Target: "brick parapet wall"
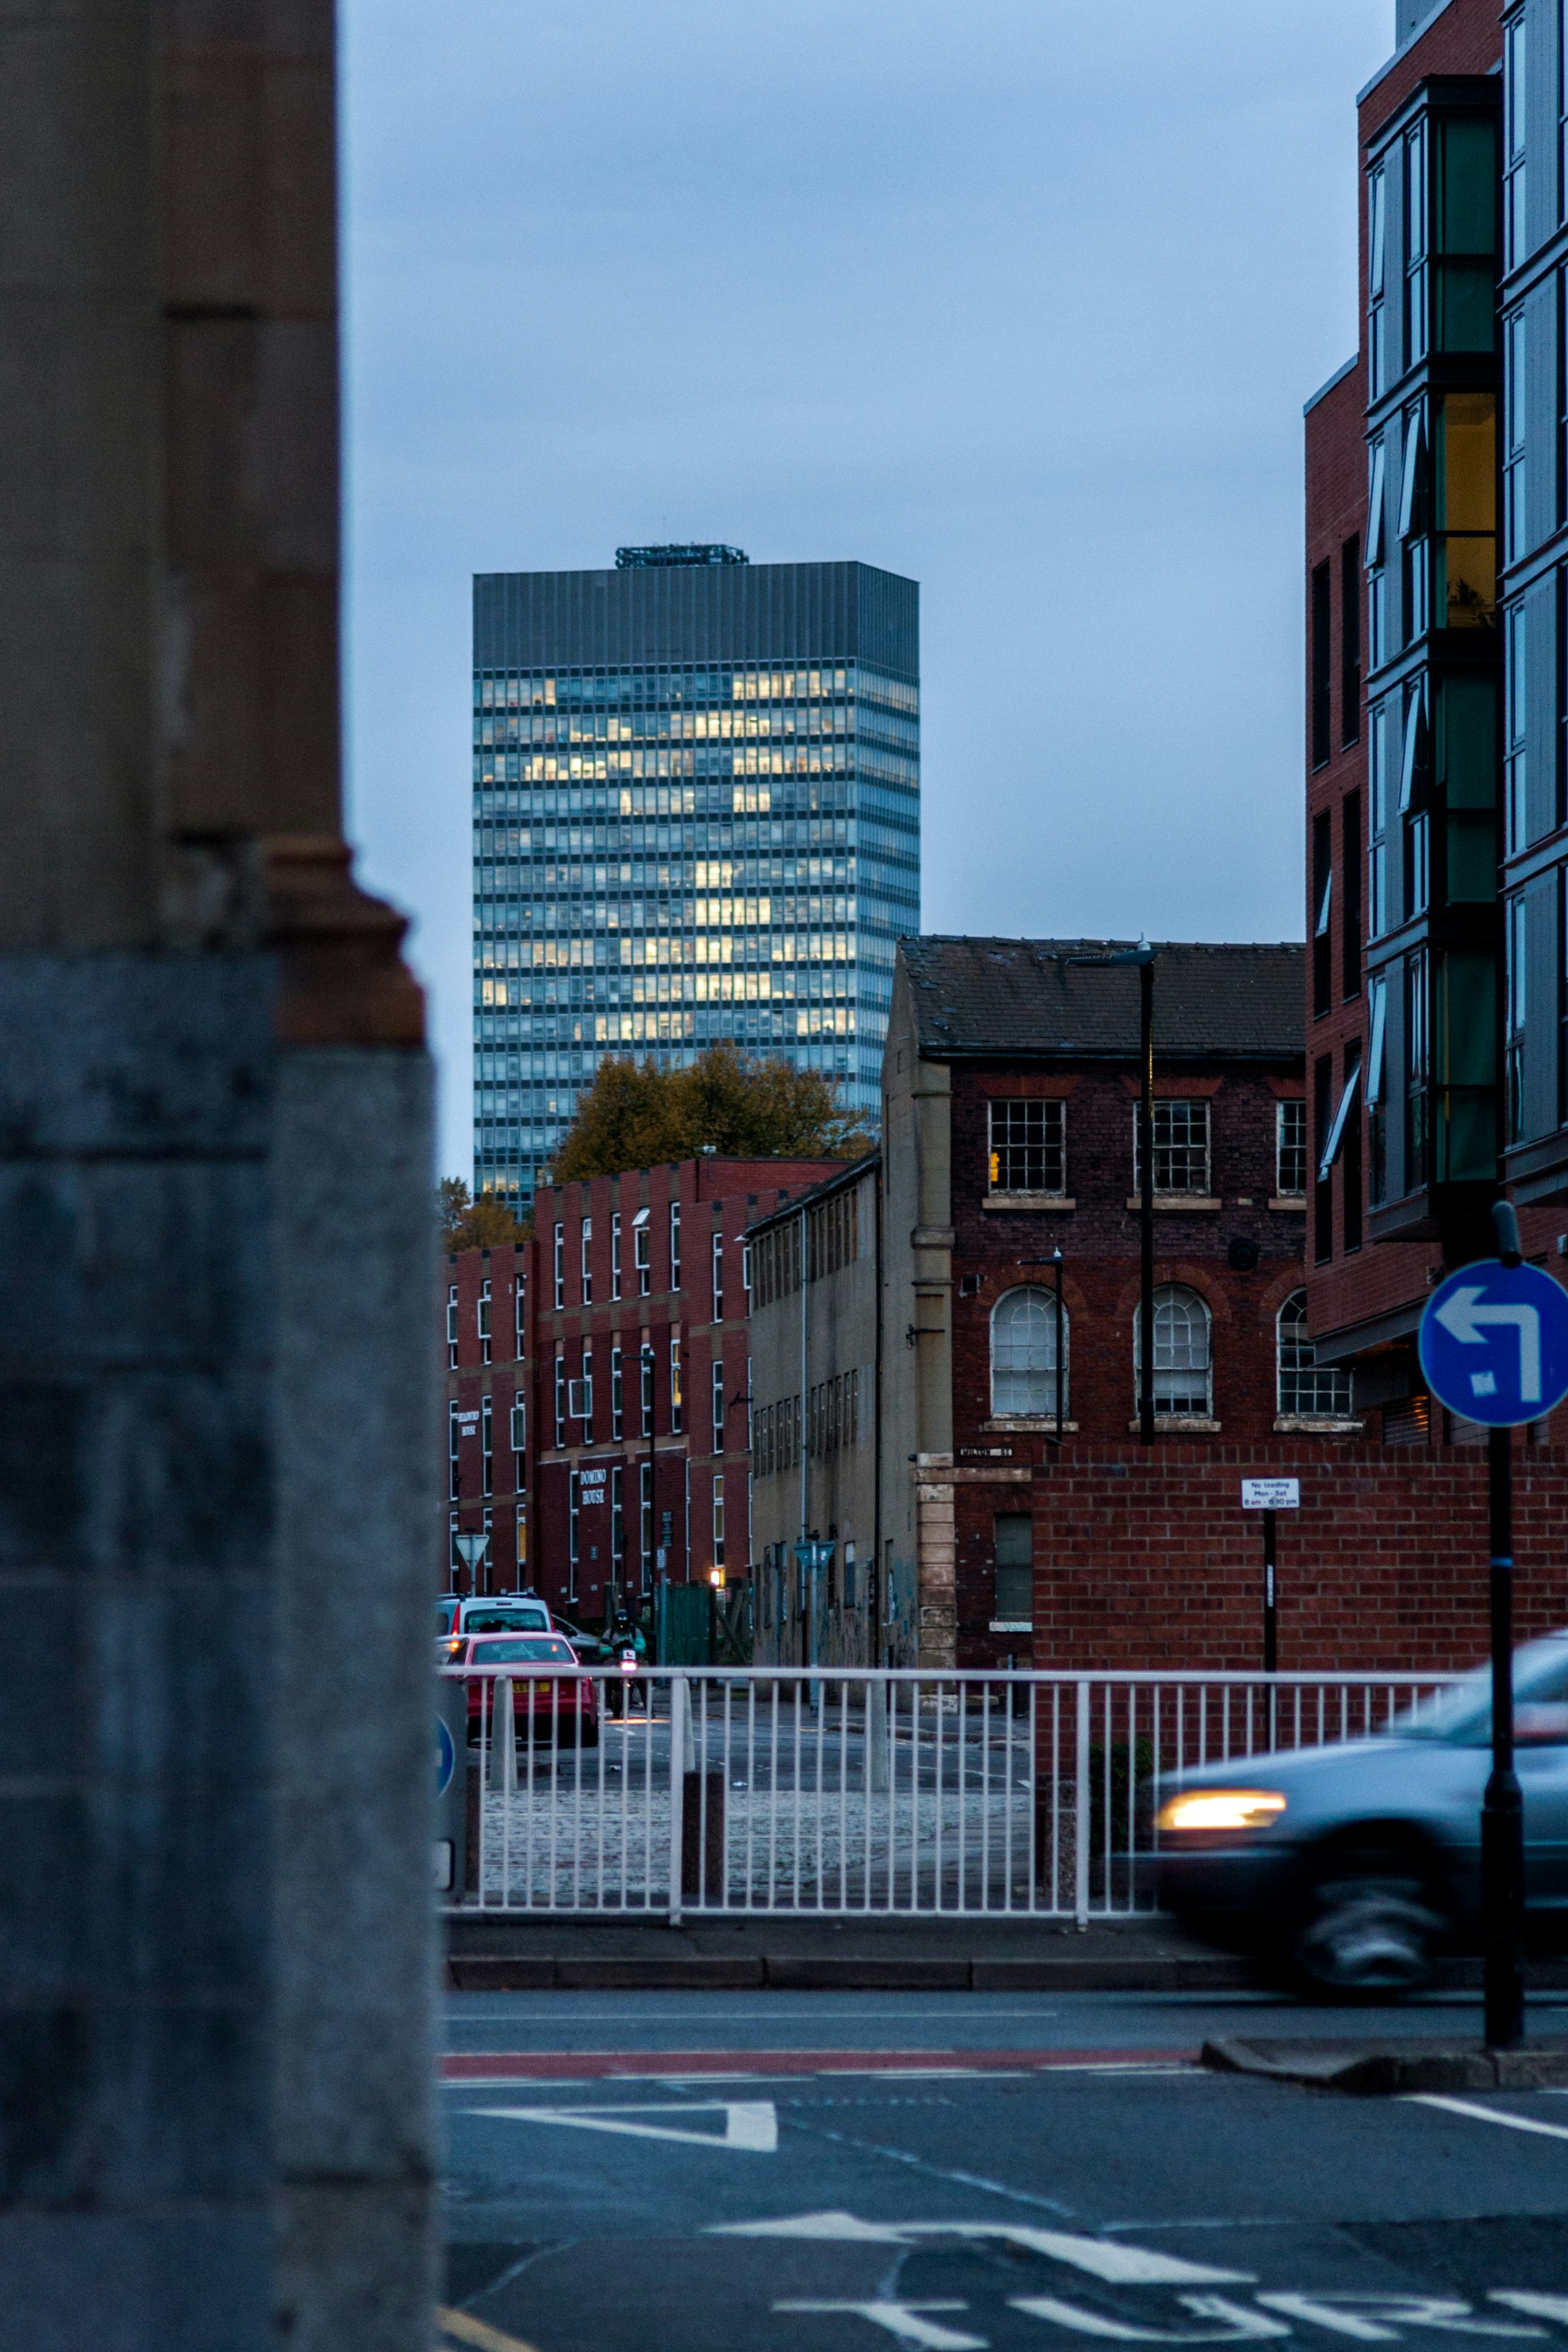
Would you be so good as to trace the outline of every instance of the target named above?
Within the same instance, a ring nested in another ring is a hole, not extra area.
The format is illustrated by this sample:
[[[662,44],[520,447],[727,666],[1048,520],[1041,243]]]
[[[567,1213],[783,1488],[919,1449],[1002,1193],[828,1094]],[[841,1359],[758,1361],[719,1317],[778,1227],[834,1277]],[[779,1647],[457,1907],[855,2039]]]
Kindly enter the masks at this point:
[[[1186,1446],[1173,1443],[1154,1449],[1086,1449],[1039,1472],[1034,1482],[1035,1664],[1045,1667],[1251,1670],[1261,1664],[1261,1531],[1260,1516],[1239,1507],[1242,1475],[1295,1475],[1301,1480],[1302,1508],[1279,1515],[1279,1663],[1283,1671],[1444,1670],[1473,1664],[1487,1649],[1487,1459],[1479,1444],[1427,1454],[1370,1445]],[[1521,1639],[1568,1622],[1568,1450],[1520,1447],[1515,1461],[1517,1610]]]

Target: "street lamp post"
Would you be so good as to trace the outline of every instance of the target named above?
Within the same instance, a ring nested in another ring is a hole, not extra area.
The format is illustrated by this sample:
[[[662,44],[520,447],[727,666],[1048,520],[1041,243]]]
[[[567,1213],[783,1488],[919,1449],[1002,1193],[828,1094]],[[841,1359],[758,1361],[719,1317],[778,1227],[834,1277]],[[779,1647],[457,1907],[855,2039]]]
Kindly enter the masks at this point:
[[[1140,1089],[1138,1120],[1141,1174],[1140,1204],[1140,1330],[1138,1411],[1140,1444],[1153,1446],[1155,1434],[1154,1344],[1154,1256],[1153,1088],[1154,1085],[1153,1017],[1155,947],[1145,940],[1134,949],[1100,955],[1077,955],[1065,958],[1068,966],[1137,968],[1140,981]]]

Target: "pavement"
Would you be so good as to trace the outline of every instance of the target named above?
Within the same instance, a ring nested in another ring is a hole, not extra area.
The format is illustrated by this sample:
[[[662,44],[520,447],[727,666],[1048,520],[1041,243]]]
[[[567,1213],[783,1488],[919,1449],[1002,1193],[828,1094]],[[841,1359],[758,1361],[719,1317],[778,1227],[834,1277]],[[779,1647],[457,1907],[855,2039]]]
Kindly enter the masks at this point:
[[[1215,1950],[1160,1914],[1096,1921],[1082,1931],[1070,1920],[973,1916],[961,1918],[790,1916],[770,1914],[692,1919],[675,1928],[659,1915],[630,1920],[496,1913],[451,1914],[447,1922],[447,1981],[454,1991],[533,1991],[556,1989],[747,1989],[925,1990],[1221,1991],[1253,1988],[1264,1980],[1252,1960]],[[1442,1963],[1435,1981],[1442,1990],[1476,1990],[1482,1978],[1479,1959],[1456,1958]],[[1568,1990],[1568,1958],[1532,1960],[1527,1981],[1539,1993]]]
[[[492,2352],[853,2352],[892,2343],[945,2352],[1296,2339],[1305,2352],[1381,2344],[1568,2347],[1568,2093],[1518,2090],[1349,2100],[1281,2080],[1210,2071],[1197,2063],[1202,2043],[1221,2036],[1375,2047],[1396,2021],[1401,2046],[1479,2044],[1479,2001],[1452,1994],[1365,2012],[1312,2009],[1263,1990],[840,1992],[744,1990],[456,1994],[447,2000],[444,2342]],[[1568,2000],[1538,1993],[1529,2006],[1531,2040],[1568,2036]]]

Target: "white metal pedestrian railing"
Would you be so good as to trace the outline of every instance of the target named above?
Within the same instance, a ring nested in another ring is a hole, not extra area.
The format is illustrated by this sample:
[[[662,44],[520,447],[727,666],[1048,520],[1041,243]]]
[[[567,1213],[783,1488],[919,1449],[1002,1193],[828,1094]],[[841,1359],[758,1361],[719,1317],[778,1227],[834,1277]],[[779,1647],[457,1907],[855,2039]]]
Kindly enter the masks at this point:
[[[536,1666],[442,1675],[468,1685],[466,1851],[449,1898],[464,1910],[629,1916],[711,1914],[1047,1916],[1088,1921],[1151,1906],[1140,1863],[1154,1852],[1162,1784],[1195,1766],[1372,1734],[1447,1687],[1457,1676],[874,1671],[766,1667],[595,1672],[597,1707],[581,1699],[582,1673]]]

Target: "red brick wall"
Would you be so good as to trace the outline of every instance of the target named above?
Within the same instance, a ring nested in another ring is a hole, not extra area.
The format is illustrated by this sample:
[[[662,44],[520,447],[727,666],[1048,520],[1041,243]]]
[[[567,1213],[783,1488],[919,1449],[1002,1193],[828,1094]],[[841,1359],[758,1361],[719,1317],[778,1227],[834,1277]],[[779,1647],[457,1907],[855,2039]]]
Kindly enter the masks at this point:
[[[1135,1446],[1082,1452],[1042,1471],[1034,1483],[1036,1665],[1253,1671],[1262,1664],[1260,1517],[1239,1507],[1243,1475],[1298,1475],[1303,1507],[1279,1515],[1279,1664],[1283,1671],[1444,1669],[1472,1664],[1487,1652],[1487,1459],[1481,1445],[1425,1454],[1378,1446],[1301,1443],[1205,1448],[1162,1442],[1149,1455]],[[1563,1537],[1568,1453],[1520,1447],[1515,1474],[1518,1624],[1521,1639],[1568,1622],[1568,1552]]]

